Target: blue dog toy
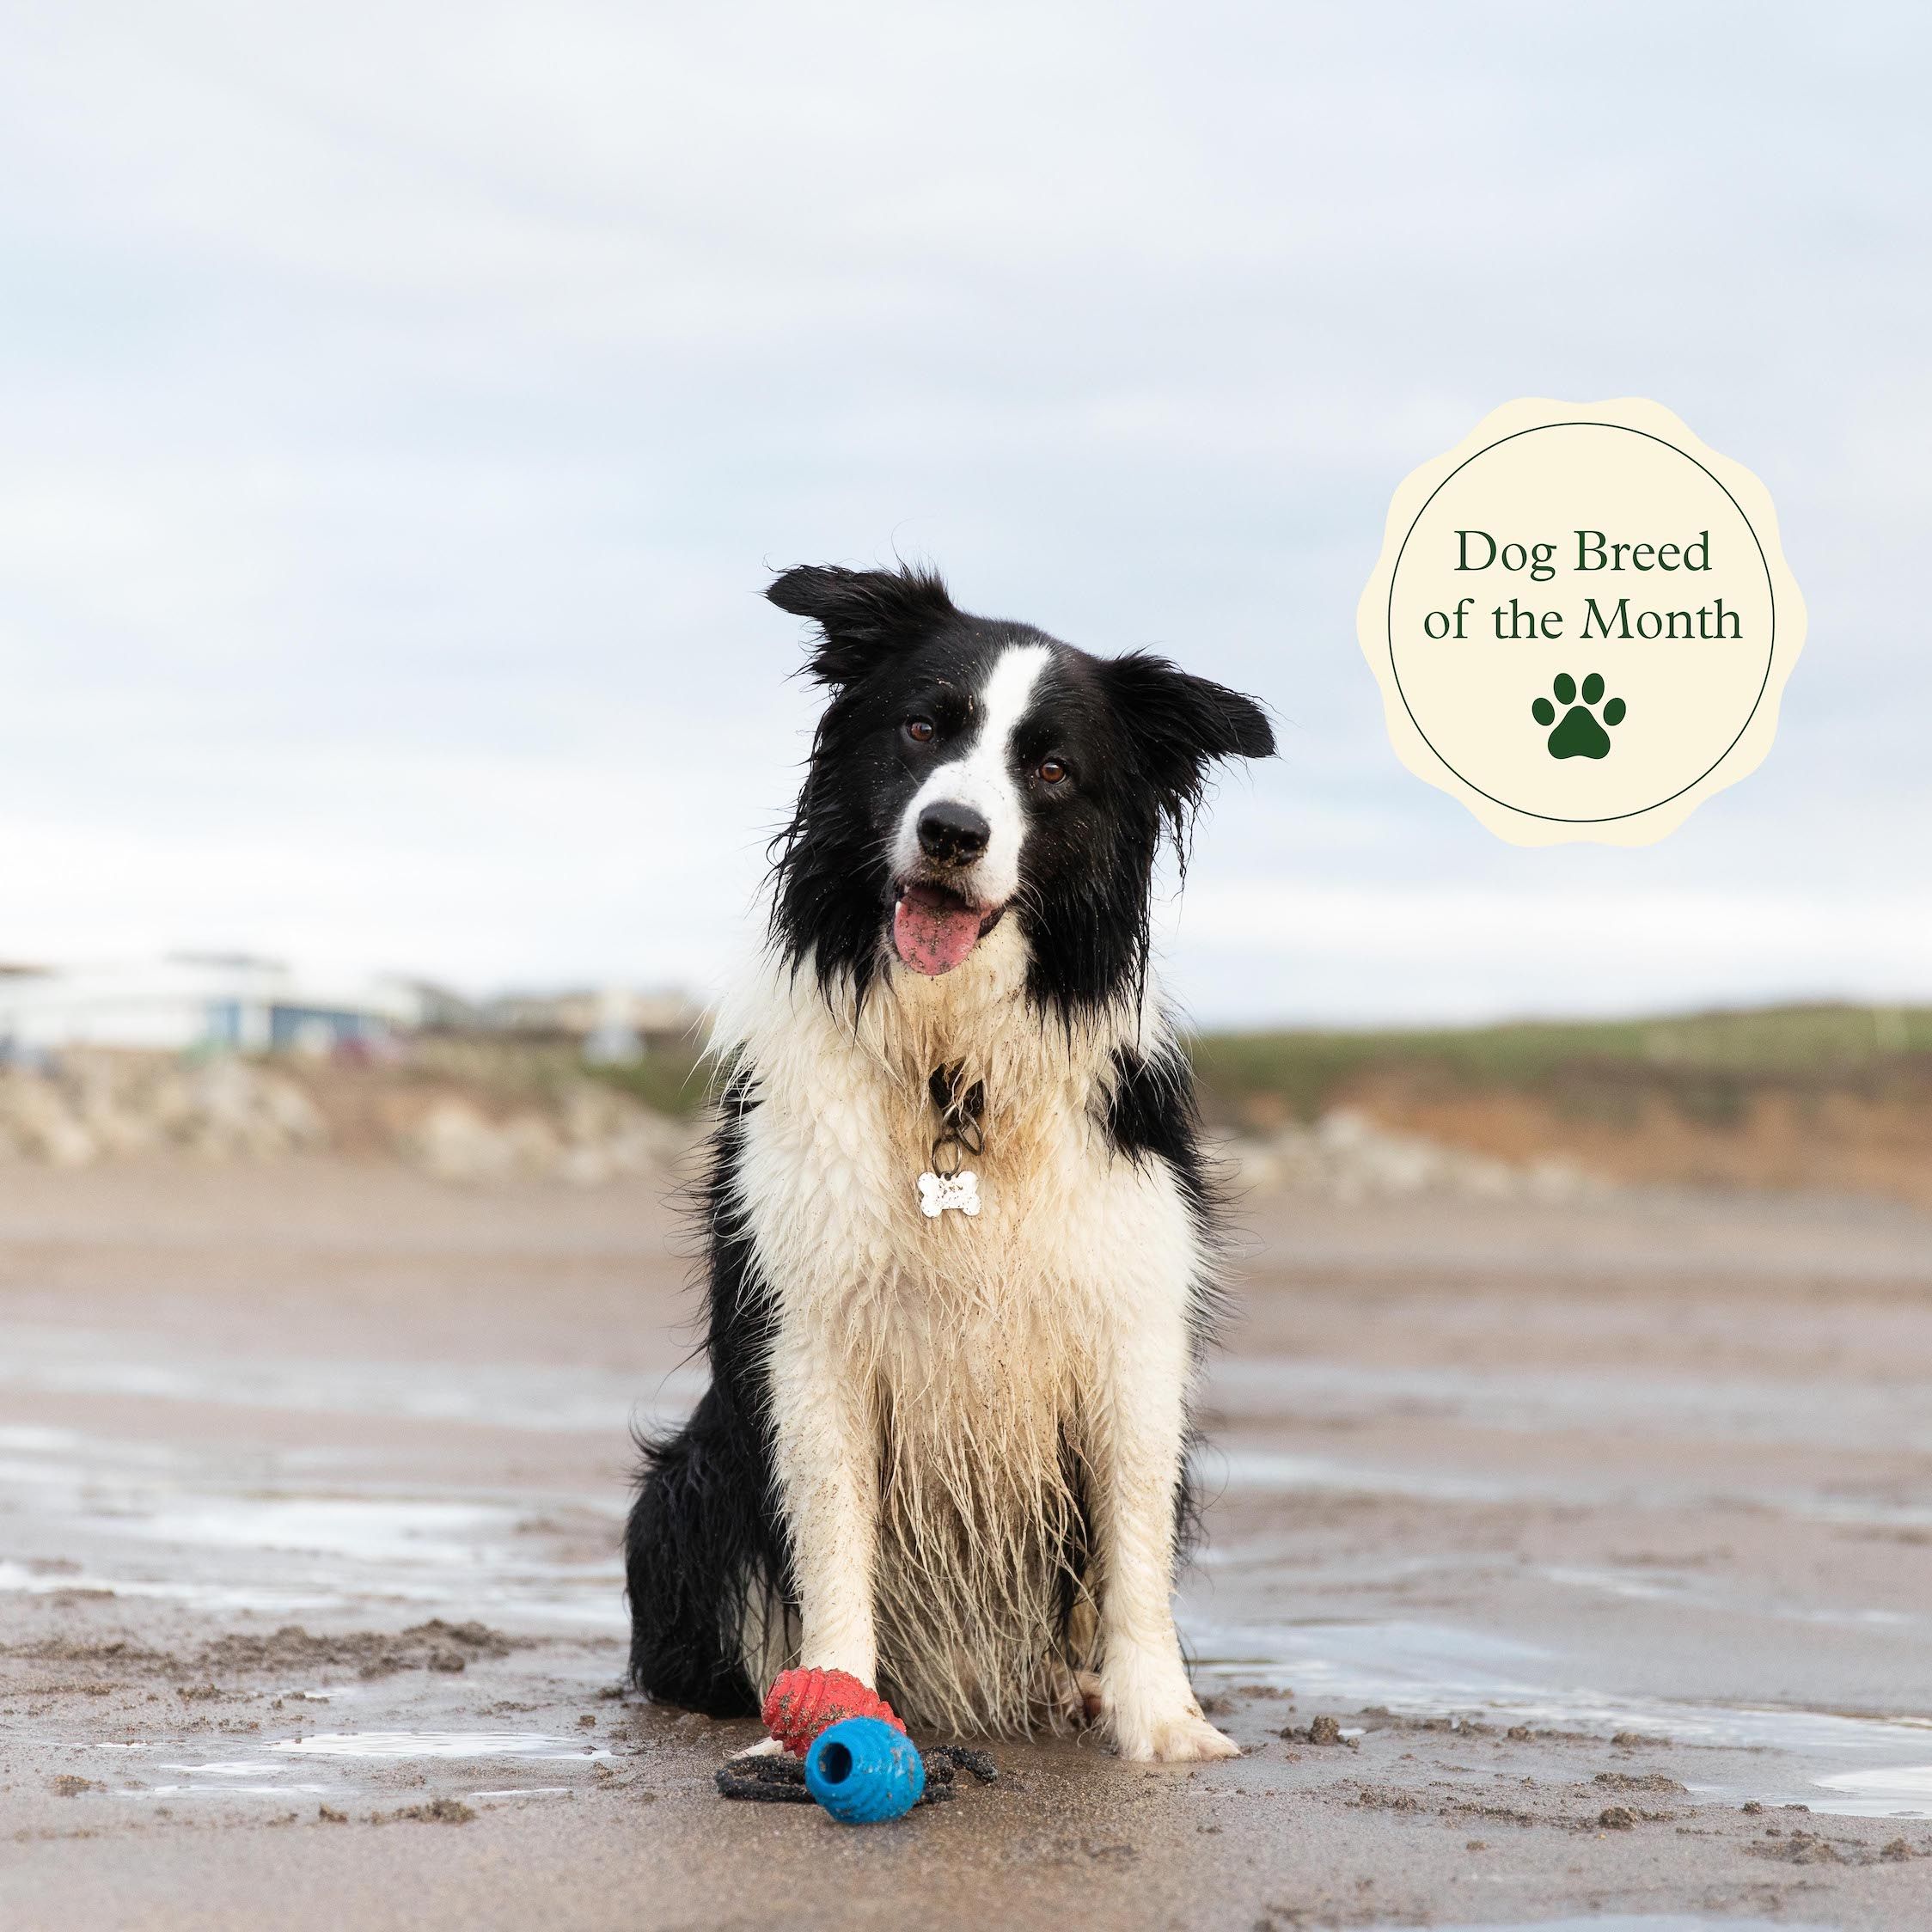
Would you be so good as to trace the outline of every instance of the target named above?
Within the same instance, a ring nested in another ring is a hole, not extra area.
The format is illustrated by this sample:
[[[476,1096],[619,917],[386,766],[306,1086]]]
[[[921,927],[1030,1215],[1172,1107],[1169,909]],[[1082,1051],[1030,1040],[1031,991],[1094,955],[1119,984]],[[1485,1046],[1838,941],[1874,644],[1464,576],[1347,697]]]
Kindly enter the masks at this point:
[[[830,1725],[808,1748],[808,1756],[743,1756],[730,1760],[713,1773],[717,1789],[727,1799],[769,1803],[810,1804],[816,1801],[844,1822],[874,1822],[901,1816],[914,1807],[957,1798],[957,1774],[963,1770],[982,1786],[997,1782],[1000,1772],[989,1753],[955,1745],[942,1745],[920,1753],[894,1727],[874,1717],[853,1717]],[[817,1764],[817,1743],[836,1741],[840,1752],[823,1765]],[[859,1739],[859,1748],[852,1749],[848,1736]],[[808,1764],[824,1774],[808,1776]]]
[[[804,1758],[804,1782],[811,1797],[840,1822],[853,1824],[880,1822],[902,1817],[918,1804],[926,1789],[926,1772],[920,1753],[902,1733],[877,1718],[855,1716],[829,1727],[813,1741]]]

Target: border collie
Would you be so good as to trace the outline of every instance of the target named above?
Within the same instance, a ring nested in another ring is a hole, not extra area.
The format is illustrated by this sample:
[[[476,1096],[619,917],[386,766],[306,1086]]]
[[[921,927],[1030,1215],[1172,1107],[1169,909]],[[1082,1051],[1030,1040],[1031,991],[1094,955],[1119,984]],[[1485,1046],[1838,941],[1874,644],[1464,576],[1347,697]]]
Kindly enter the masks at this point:
[[[818,627],[807,670],[829,692],[793,818],[774,845],[768,939],[748,981],[720,1015],[721,1108],[700,1201],[707,1244],[709,1389],[682,1429],[649,1443],[627,1539],[633,1683],[651,1697],[720,1716],[754,1713],[773,1676],[792,1664],[842,1668],[877,1688],[908,1722],[955,1735],[1103,1722],[1122,1757],[1174,1761],[1234,1755],[1192,1693],[1171,1611],[1174,1572],[1188,1519],[1189,1388],[1216,1307],[1214,1195],[1203,1159],[1190,1074],[1149,972],[1151,877],[1164,837],[1183,850],[1212,761],[1272,754],[1271,727],[1257,703],[1141,652],[1101,659],[1025,625],[963,614],[935,574],[808,567],[779,575],[770,601]]]

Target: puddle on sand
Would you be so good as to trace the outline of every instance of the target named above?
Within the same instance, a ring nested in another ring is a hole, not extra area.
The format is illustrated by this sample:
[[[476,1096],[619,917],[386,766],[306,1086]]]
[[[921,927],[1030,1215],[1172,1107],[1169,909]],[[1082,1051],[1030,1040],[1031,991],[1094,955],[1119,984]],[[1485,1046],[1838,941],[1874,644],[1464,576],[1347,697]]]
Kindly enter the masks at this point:
[[[464,1758],[493,1757],[584,1763],[609,1758],[610,1752],[578,1740],[534,1733],[497,1733],[370,1732],[315,1735],[276,1740],[265,1748],[278,1754],[345,1758]]]
[[[178,1601],[213,1611],[259,1611],[296,1618],[327,1611],[355,1615],[381,1603],[530,1627],[616,1634],[625,1624],[616,1548],[624,1500],[621,1491],[487,1494],[389,1490],[344,1495],[265,1480],[259,1458],[246,1470],[183,1452],[156,1461],[135,1445],[95,1440],[65,1430],[9,1428],[6,1441],[24,1460],[25,1475],[0,1460],[0,1490],[21,1496],[21,1555],[59,1556],[58,1568],[0,1559],[0,1592],[41,1594],[76,1592]],[[553,1536],[532,1536],[531,1526],[555,1526]]]
[[[0,1385],[46,1392],[117,1395],[290,1411],[479,1424],[523,1431],[622,1434],[634,1419],[646,1428],[676,1421],[703,1391],[706,1377],[688,1368],[657,1373],[603,1369],[588,1365],[557,1368],[532,1364],[408,1362],[305,1358],[183,1356],[158,1339],[131,1354],[128,1336],[17,1323],[0,1329]]]
[[[325,1797],[341,1794],[337,1788],[319,1783],[217,1783],[204,1784],[190,1782],[122,1788],[113,1794],[124,1799],[155,1799],[195,1795],[245,1796],[252,1795]]]
[[[1819,1521],[1898,1529],[1932,1527],[1932,1506],[1880,1497],[1850,1498],[1823,1492],[1775,1488],[1752,1490],[1649,1477],[1607,1483],[1551,1474],[1534,1466],[1508,1476],[1462,1474],[1403,1466],[1392,1467],[1244,1446],[1214,1445],[1197,1453],[1193,1464],[1195,1477],[1210,1502],[1224,1495],[1311,1493],[1388,1497],[1484,1507],[1506,1504],[1707,1511],[1738,1507],[1771,1511]]]
[[[1837,1815],[1884,1816],[1920,1819],[1932,1818],[1932,1765],[1915,1765],[1839,1774],[1816,1781],[1825,1789],[1842,1795],[1811,1799],[1812,1810]]]
[[[1677,1603],[1689,1608],[1805,1623],[1878,1629],[1912,1629],[1924,1624],[1923,1617],[1892,1610],[1794,1604],[1775,1600],[1762,1591],[1726,1587],[1722,1582],[1690,1574],[1654,1569],[1640,1573],[1623,1569],[1571,1565],[1535,1565],[1519,1568],[1515,1574],[1530,1575],[1559,1586],[1635,1601]]]
[[[478,1617],[508,1626],[590,1635],[622,1633],[629,1626],[621,1598],[622,1577],[619,1566],[523,1566],[510,1575],[450,1567],[441,1573],[448,1580],[429,1583],[390,1574],[336,1576],[336,1587],[301,1591],[244,1583],[154,1580],[95,1570],[41,1575],[17,1563],[0,1559],[0,1591],[43,1595],[73,1593],[162,1600],[217,1611],[258,1612],[284,1617],[305,1613],[385,1614],[382,1606],[400,1608],[412,1616],[448,1611],[461,1618]]]
[[[1186,1632],[1201,1671],[1226,1681],[1293,1684],[1300,1703],[1350,1712],[1374,1704],[1406,1717],[1478,1716],[1486,1722],[1611,1737],[1622,1730],[1667,1738],[1676,1746],[1765,1753],[1763,1770],[1745,1784],[1696,1783],[1693,1794],[1706,1801],[1798,1803],[1845,1816],[1932,1815],[1932,1767],[1923,1768],[1932,1720],[1863,1718],[1810,1709],[1728,1706],[1614,1695],[1543,1682],[1538,1667],[1549,1654],[1529,1645],[1442,1625],[1400,1621],[1211,1626],[1189,1621]]]
[[[1393,1419],[1452,1421],[1484,1431],[1562,1435],[1583,1429],[1654,1432],[1672,1428],[1695,1439],[1887,1452],[1932,1450],[1932,1415],[1917,1382],[1803,1380],[1538,1370],[1530,1373],[1438,1366],[1377,1366],[1295,1357],[1240,1357],[1220,1360],[1210,1373],[1207,1399],[1221,1414],[1246,1422],[1289,1417],[1297,1422],[1365,1424]]]
[[[168,1582],[101,1574],[91,1571],[40,1573],[15,1562],[0,1560],[0,1591],[38,1595],[94,1594],[182,1602],[206,1609],[281,1613],[345,1608],[357,1600],[340,1591],[294,1592],[282,1589],[242,1587],[217,1583]]]
[[[163,1507],[128,1527],[144,1538],[206,1547],[276,1550],[385,1562],[430,1564],[469,1564],[494,1553],[490,1539],[504,1536],[518,1512],[486,1504],[366,1498],[332,1499],[289,1495],[268,1497],[211,1497]]]
[[[577,1739],[537,1733],[372,1732],[281,1738],[261,1747],[263,1755],[193,1763],[173,1758],[153,1761],[153,1771],[186,1782],[132,1784],[117,1791],[120,1797],[156,1799],[189,1795],[352,1797],[364,1794],[352,1778],[356,1766],[376,1762],[502,1760],[541,1764],[553,1772],[566,1767],[587,1767],[611,1758],[609,1751]],[[470,1796],[500,1799],[569,1794],[570,1786],[548,1785],[471,1792]],[[304,1760],[309,1776],[334,1774],[332,1782],[290,1782],[290,1758]]]

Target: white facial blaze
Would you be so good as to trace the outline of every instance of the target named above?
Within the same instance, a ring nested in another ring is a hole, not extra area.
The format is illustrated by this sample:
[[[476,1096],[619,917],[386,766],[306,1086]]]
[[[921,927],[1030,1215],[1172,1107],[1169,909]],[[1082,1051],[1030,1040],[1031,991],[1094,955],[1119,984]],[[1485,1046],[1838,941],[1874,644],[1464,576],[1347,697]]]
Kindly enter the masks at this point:
[[[1031,701],[1036,684],[1052,660],[1050,649],[1039,644],[1008,646],[998,657],[975,700],[979,733],[965,754],[943,763],[933,771],[905,810],[891,856],[896,872],[902,877],[918,866],[921,856],[917,831],[919,817],[930,805],[944,801],[969,806],[984,816],[991,830],[986,853],[959,883],[976,901],[989,907],[1003,904],[1017,890],[1026,825],[1023,800],[1012,767],[1012,737]]]

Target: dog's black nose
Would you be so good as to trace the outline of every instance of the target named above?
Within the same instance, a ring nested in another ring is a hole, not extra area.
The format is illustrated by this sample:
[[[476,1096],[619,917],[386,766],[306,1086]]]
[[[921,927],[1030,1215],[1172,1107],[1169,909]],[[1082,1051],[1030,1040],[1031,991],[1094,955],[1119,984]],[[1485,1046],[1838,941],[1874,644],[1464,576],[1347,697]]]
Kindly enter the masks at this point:
[[[990,825],[981,814],[969,805],[951,801],[938,801],[926,806],[920,815],[916,828],[921,850],[929,859],[945,863],[963,863],[975,859],[986,850],[990,836]]]

